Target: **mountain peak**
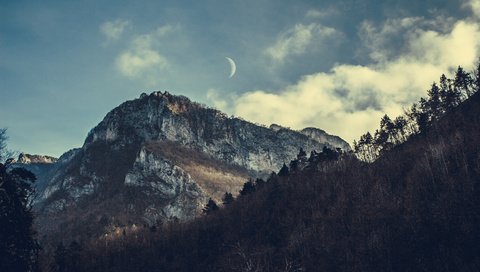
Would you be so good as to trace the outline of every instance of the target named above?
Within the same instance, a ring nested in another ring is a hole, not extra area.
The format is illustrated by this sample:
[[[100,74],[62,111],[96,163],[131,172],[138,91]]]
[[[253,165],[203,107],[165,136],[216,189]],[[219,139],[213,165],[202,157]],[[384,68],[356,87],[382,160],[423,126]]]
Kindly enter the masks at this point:
[[[339,138],[327,134],[321,130],[310,133],[274,126],[270,128],[227,115],[215,109],[192,101],[184,96],[178,96],[165,92],[142,93],[139,98],[125,102],[109,112],[99,124],[91,130],[82,148],[61,157],[48,185],[42,193],[47,213],[61,214],[66,210],[75,208],[81,200],[91,199],[111,209],[110,216],[118,218],[124,213],[123,206],[131,207],[132,213],[122,223],[129,220],[144,223],[175,219],[187,220],[197,216],[206,200],[211,198],[219,202],[225,192],[238,193],[248,178],[265,178],[282,167],[283,163],[296,158],[300,149],[308,153],[326,148],[339,147],[345,150],[349,150],[348,144]],[[94,206],[90,212],[94,213]]]
[[[20,154],[16,162],[17,163],[26,164],[39,163],[43,163],[47,164],[54,163],[57,161],[57,158],[49,156],[43,155],[35,155],[23,153],[20,153]]]

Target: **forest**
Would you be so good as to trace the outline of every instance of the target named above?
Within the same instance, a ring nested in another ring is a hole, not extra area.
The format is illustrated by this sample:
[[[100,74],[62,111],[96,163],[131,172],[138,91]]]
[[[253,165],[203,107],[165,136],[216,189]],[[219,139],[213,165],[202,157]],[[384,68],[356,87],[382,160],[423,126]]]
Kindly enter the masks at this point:
[[[38,245],[32,225],[33,218],[29,196],[34,176],[25,171],[7,171],[4,164],[0,164],[0,221],[9,223],[0,225],[0,271],[286,271],[480,271],[480,141],[480,64],[470,73],[459,66],[452,80],[442,75],[438,83],[431,84],[427,97],[412,105],[404,114],[393,119],[386,115],[381,119],[379,128],[374,132],[368,132],[355,141],[352,153],[327,148],[308,154],[300,149],[298,156],[267,179],[247,180],[236,198],[236,192],[225,192],[222,204],[210,199],[203,210],[204,215],[191,222],[159,222],[154,226],[136,225],[122,226],[111,230],[100,237],[87,237],[76,241],[63,236],[62,241],[53,245]],[[5,141],[6,131],[2,130],[2,145]]]

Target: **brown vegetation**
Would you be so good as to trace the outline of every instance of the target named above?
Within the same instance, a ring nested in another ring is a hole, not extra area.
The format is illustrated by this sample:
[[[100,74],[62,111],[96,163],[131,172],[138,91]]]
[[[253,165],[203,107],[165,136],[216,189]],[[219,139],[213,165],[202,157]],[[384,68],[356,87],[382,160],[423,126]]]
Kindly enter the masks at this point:
[[[146,144],[146,148],[150,151],[159,154],[168,159],[191,175],[201,188],[218,203],[220,202],[222,197],[225,192],[230,192],[237,194],[245,181],[249,178],[250,174],[247,169],[227,163],[211,157],[201,151],[187,148],[177,143],[169,141],[160,141],[158,142],[150,142]]]

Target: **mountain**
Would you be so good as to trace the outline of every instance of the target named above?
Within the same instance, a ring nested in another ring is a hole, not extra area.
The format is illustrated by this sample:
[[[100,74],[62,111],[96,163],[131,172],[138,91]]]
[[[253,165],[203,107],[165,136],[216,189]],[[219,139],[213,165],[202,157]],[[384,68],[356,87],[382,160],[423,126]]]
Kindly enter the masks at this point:
[[[36,180],[34,184],[36,191],[40,192],[44,191],[53,173],[56,169],[57,158],[49,156],[43,155],[36,155],[21,153],[16,160],[11,158],[8,162],[9,168],[21,167],[26,169],[33,173],[36,177]]]
[[[187,97],[173,95],[167,92],[154,92],[149,95],[143,94],[137,99],[125,102],[113,110],[94,128],[90,131],[82,147],[68,152],[61,156],[55,164],[55,171],[50,174],[48,185],[41,192],[41,199],[36,207],[39,214],[37,225],[42,233],[56,232],[61,228],[65,235],[90,235],[102,233],[105,227],[122,226],[133,223],[151,225],[171,219],[188,220],[198,216],[209,197],[220,203],[224,192],[238,193],[244,183],[250,178],[265,178],[296,157],[300,149],[309,152],[325,148],[351,150],[346,142],[321,130],[310,128],[300,131],[279,127],[269,128],[251,123],[235,117],[230,117],[219,111],[191,101]]]
[[[480,264],[480,133],[480,91],[456,107],[449,110],[417,134],[413,134],[404,142],[384,152],[372,163],[363,162],[348,153],[339,155],[328,149],[307,160],[307,166],[302,170],[271,177],[267,183],[257,183],[256,191],[239,197],[231,204],[192,222],[160,226],[159,230],[126,228],[126,234],[92,240],[85,244],[90,249],[79,254],[81,266],[79,271],[94,271],[106,267],[111,271],[131,271],[139,268],[145,271],[478,271]]]
[[[49,156],[43,155],[33,155],[29,154],[21,153],[16,161],[16,163],[23,164],[37,164],[41,163],[46,164],[51,164],[56,162],[57,160],[57,158]]]

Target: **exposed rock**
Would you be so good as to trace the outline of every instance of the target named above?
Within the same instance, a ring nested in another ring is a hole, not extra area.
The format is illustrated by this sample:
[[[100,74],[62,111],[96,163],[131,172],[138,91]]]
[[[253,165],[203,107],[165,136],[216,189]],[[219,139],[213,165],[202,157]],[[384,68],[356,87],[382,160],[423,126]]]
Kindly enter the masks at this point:
[[[34,174],[37,180],[34,182],[34,186],[37,192],[37,195],[42,195],[45,188],[50,181],[51,180],[51,176],[55,170],[57,165],[56,163],[58,159],[50,156],[40,155],[33,155],[21,153],[16,161],[14,158],[8,160],[8,166],[10,169],[19,167],[24,168]],[[33,199],[34,203],[37,199]]]
[[[177,218],[183,220],[194,217],[201,209],[207,198],[205,194],[188,173],[168,160],[154,153],[150,152],[145,148],[142,148],[132,168],[125,177],[125,185],[139,188],[146,195],[152,199],[143,216],[150,222],[156,222],[162,214],[166,218]],[[164,202],[167,201],[168,205],[161,206],[155,205],[156,199],[160,199]],[[160,210],[160,214],[151,212]],[[153,219],[151,214],[154,214]]]
[[[333,147],[342,149],[344,151],[350,151],[351,149],[350,145],[345,141],[339,137],[334,135],[331,135],[320,129],[311,127],[309,127],[301,130],[300,132],[305,135],[319,142],[325,142],[329,143]]]
[[[33,155],[29,154],[21,153],[18,158],[16,162],[17,163],[23,164],[42,163],[55,163],[57,160],[57,158],[49,156],[41,155]]]
[[[51,172],[48,186],[42,191],[43,201],[37,207],[41,214],[55,214],[59,221],[67,222],[67,214],[76,212],[79,208],[92,212],[100,206],[109,211],[105,216],[116,220],[121,224],[127,221],[141,221],[148,224],[174,218],[186,220],[197,216],[209,197],[218,200],[227,191],[236,194],[248,177],[263,177],[279,170],[283,164],[296,157],[302,147],[308,154],[314,150],[320,151],[323,147],[349,149],[349,145],[338,137],[329,135],[322,130],[305,129],[300,132],[274,125],[270,128],[256,125],[238,118],[231,118],[221,112],[193,102],[183,96],[175,96],[165,92],[154,92],[149,95],[143,94],[137,99],[126,102],[111,111],[88,135],[82,148],[70,151],[61,156],[55,165],[55,171]],[[44,217],[38,222],[48,222]]]

